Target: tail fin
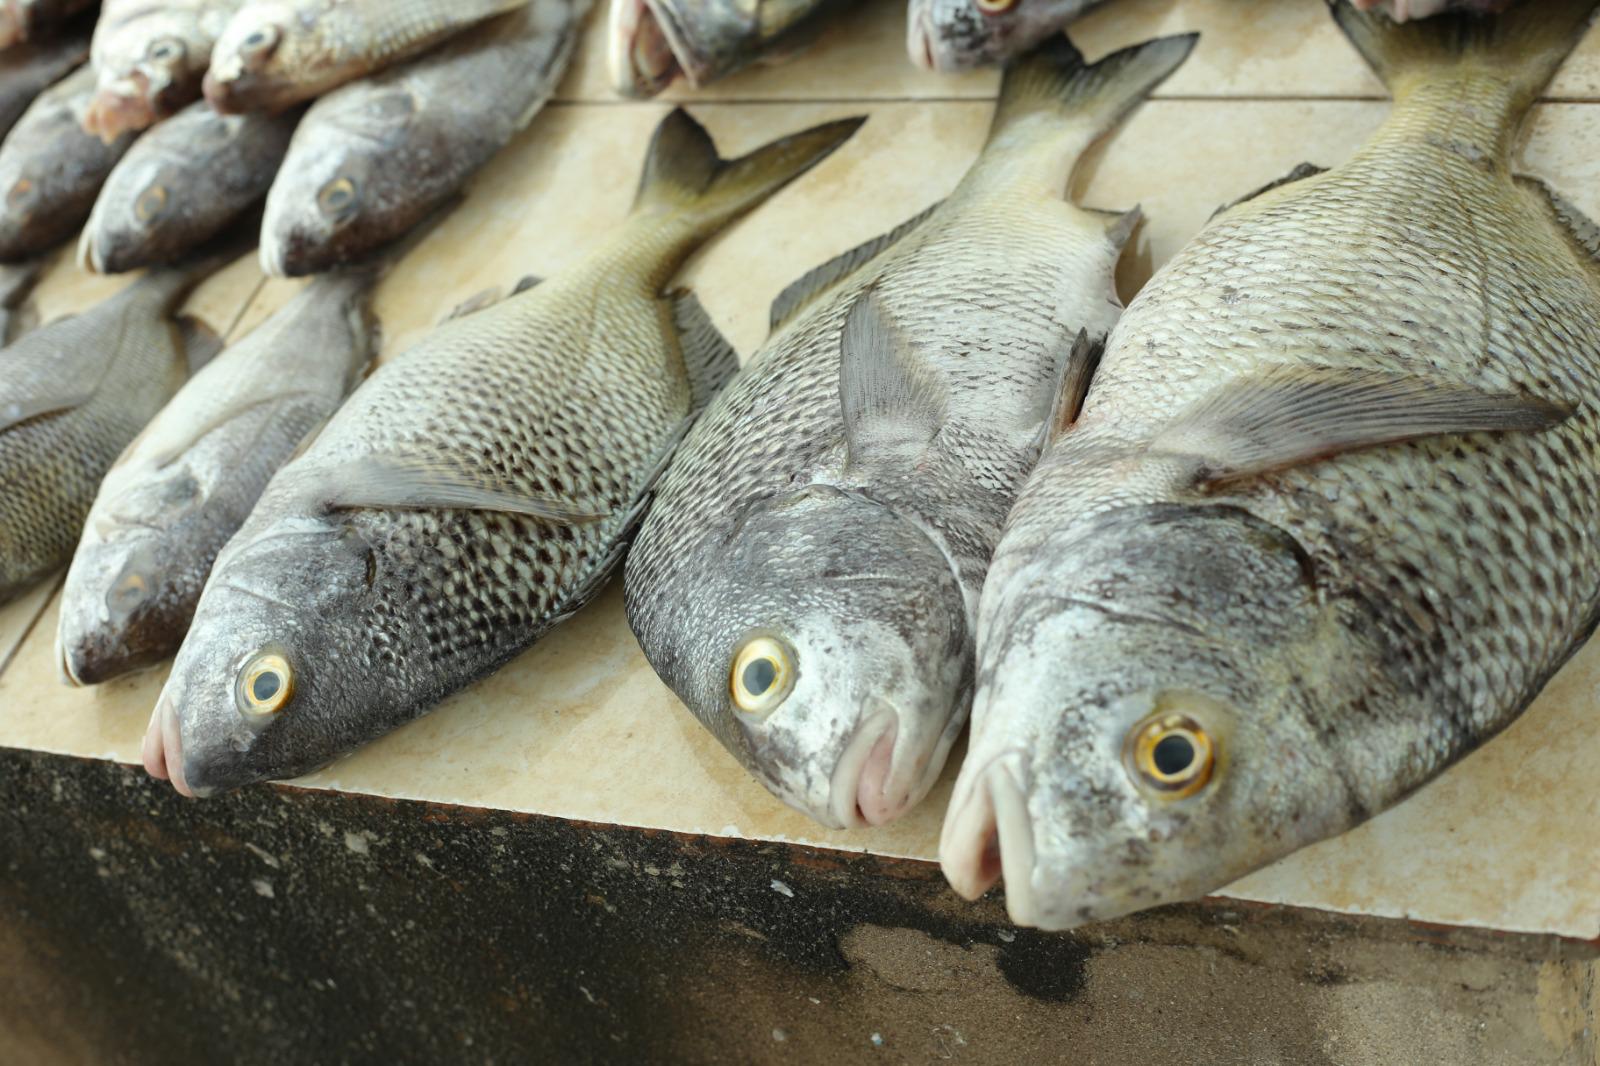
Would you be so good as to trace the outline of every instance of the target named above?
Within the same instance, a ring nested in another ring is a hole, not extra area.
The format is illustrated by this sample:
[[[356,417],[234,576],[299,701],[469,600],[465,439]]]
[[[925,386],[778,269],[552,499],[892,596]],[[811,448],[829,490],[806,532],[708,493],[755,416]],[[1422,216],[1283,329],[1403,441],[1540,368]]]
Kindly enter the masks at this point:
[[[709,235],[767,198],[825,158],[851,136],[865,121],[864,116],[827,123],[774,141],[738,159],[723,161],[705,129],[680,107],[659,124],[651,143],[634,208],[635,215],[647,212],[673,212],[688,215],[697,234]]]
[[[1188,58],[1200,35],[1191,33],[1156,39],[1124,49],[1090,65],[1065,35],[1056,35],[1007,66],[990,134],[991,141],[1016,122],[1043,111],[1086,117],[1092,122],[1096,137],[1112,128]]]
[[[1377,11],[1360,12],[1347,0],[1326,0],[1336,23],[1396,96],[1403,95],[1408,83],[1439,67],[1473,63],[1495,70],[1513,89],[1515,114],[1526,112],[1582,37],[1600,0],[1522,0],[1502,15],[1450,14],[1399,24]]]

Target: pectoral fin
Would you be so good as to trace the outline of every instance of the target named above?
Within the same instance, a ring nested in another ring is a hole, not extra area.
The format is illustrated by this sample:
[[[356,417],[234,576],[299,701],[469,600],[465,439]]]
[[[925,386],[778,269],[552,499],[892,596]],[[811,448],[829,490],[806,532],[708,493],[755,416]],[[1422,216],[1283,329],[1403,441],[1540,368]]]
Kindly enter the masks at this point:
[[[1491,432],[1536,432],[1557,425],[1573,413],[1575,406],[1526,395],[1489,393],[1470,386],[1372,370],[1285,366],[1231,381],[1180,414],[1151,444],[1151,453],[1190,457],[1198,463],[1196,481],[1204,488],[1358,450],[1436,436]]]
[[[875,289],[868,289],[857,299],[846,320],[841,339],[840,393],[850,463],[865,464],[887,459],[910,463],[930,446],[947,419],[948,401],[944,383],[919,359],[904,336],[885,313]]]
[[[499,482],[490,475],[447,460],[374,455],[340,465],[327,482],[321,501],[331,510],[366,508],[414,510],[445,509],[488,511],[518,514],[553,522],[569,524],[593,522],[607,517],[607,513],[590,510],[559,500],[531,495]]]
[[[86,403],[95,395],[93,391],[83,392],[70,392],[26,398],[0,405],[0,432],[4,432],[31,420],[53,414],[65,413]]]
[[[898,242],[930,217],[941,204],[935,204],[888,232],[847,251],[808,272],[783,290],[772,305],[769,330],[776,332],[807,307],[822,293]]]

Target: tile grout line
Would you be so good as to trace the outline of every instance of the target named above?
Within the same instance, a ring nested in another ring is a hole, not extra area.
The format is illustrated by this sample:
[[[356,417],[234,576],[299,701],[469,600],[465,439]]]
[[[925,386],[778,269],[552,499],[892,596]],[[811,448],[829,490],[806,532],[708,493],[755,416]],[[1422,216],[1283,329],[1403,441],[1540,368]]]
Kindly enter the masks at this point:
[[[0,662],[0,681],[4,678],[24,646],[31,638],[35,630],[49,609],[58,599],[65,581],[66,574],[64,569],[53,580],[50,593],[41,602],[40,607],[14,642],[12,646]]]

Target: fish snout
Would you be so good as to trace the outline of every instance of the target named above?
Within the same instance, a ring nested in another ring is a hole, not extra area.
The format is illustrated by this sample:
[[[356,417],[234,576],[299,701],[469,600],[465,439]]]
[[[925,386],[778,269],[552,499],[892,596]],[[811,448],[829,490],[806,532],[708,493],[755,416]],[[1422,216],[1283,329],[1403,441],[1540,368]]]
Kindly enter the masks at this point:
[[[169,696],[164,693],[154,711],[143,744],[142,755],[144,767],[149,775],[155,779],[169,781],[177,792],[186,797],[195,798],[196,794],[187,781],[181,732],[174,707]]]
[[[886,821],[898,812],[888,813],[890,805],[883,792],[890,779],[895,740],[899,730],[899,717],[894,708],[881,700],[873,700],[869,714],[865,715],[848,741],[835,766],[829,785],[828,809],[835,825],[844,828],[858,828],[882,823],[872,819],[875,815]],[[862,807],[861,797],[872,792],[868,800],[869,810]]]
[[[935,35],[928,10],[924,9],[908,22],[907,37],[907,49],[912,62],[922,69],[929,71],[939,71],[938,57],[935,47]]]
[[[952,801],[941,833],[940,860],[944,874],[956,892],[968,899],[976,900],[996,884],[1004,880],[1007,908],[1012,920],[1021,926],[1037,924],[1037,903],[1034,890],[1035,849],[1032,820],[1028,810],[1028,774],[1026,757],[1021,751],[999,755],[969,779],[970,785]]]
[[[147,128],[157,118],[148,92],[148,81],[142,74],[136,74],[99,89],[93,99],[85,116],[85,129],[99,136],[104,143],[111,144],[126,132]]]

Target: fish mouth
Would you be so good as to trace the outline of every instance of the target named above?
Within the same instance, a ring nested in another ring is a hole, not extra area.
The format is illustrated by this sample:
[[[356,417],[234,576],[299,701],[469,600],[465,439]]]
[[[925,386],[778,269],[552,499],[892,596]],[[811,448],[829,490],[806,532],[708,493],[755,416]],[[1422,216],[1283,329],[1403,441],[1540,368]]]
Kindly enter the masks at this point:
[[[82,688],[91,683],[85,681],[82,662],[68,650],[64,638],[58,636],[56,651],[57,655],[58,675],[61,682],[68,687]]]
[[[650,98],[665,90],[684,70],[673,44],[655,10],[646,0],[614,0],[611,8],[608,39],[608,64],[613,90],[620,95],[636,98]]]
[[[170,696],[164,691],[154,711],[143,742],[142,757],[144,767],[151,778],[168,781],[180,795],[190,798],[199,798],[208,794],[207,790],[196,790],[190,786],[187,777],[180,726]]]
[[[148,78],[140,72],[102,88],[95,95],[85,115],[84,124],[86,131],[98,136],[106,144],[112,144],[125,133],[145,129],[154,123],[157,117]]]
[[[1036,855],[1034,833],[1027,802],[1029,778],[1025,753],[1013,752],[1000,755],[965,780],[951,804],[941,832],[940,863],[947,880],[959,895],[974,901],[1003,880],[1008,914],[1016,925],[1031,926],[1044,925],[1035,881]]]
[[[927,11],[921,11],[916,18],[908,22],[907,41],[907,48],[911,61],[920,68],[932,72],[940,72],[943,68],[934,43],[935,37],[930,17]]]
[[[894,741],[899,729],[899,716],[892,707],[879,700],[877,709],[858,725],[836,763],[830,782],[828,812],[837,826],[844,828],[858,828],[871,823],[859,803],[866,772],[876,754],[881,762],[891,762]],[[874,768],[874,780],[880,790],[888,775],[883,769]],[[880,752],[880,746],[887,742],[886,751]],[[879,805],[874,800],[874,811],[880,810]]]
[[[960,727],[960,719],[942,729],[933,744],[891,704],[876,696],[868,701],[869,710],[849,740],[830,778],[828,813],[839,828],[880,827],[902,816],[924,798],[937,778]]]

